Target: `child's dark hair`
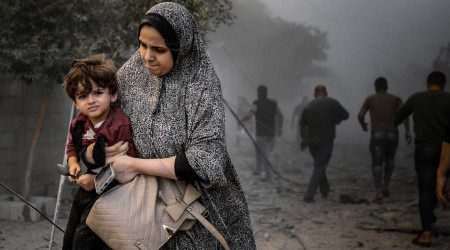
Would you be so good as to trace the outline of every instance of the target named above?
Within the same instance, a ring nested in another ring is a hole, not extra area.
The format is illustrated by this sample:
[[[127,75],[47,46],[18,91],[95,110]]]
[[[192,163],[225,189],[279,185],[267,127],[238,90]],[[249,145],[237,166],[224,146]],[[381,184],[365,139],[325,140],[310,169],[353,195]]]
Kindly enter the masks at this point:
[[[100,54],[82,59],[77,59],[73,60],[69,72],[66,76],[63,85],[68,96],[75,102],[75,96],[77,92],[79,83],[83,85],[85,94],[91,92],[92,88],[92,82],[95,82],[100,88],[108,88],[110,94],[115,94],[118,90],[118,85],[116,77],[117,68],[112,61],[105,56],[105,54]]]

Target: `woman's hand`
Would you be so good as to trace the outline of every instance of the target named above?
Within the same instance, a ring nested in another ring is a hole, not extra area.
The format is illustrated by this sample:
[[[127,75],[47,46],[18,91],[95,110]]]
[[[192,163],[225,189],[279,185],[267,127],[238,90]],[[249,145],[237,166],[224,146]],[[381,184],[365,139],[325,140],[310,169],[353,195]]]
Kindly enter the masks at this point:
[[[105,162],[109,158],[113,157],[117,155],[121,155],[126,154],[129,148],[128,146],[128,142],[120,141],[115,144],[108,147],[105,147]],[[94,164],[96,163],[93,159],[93,149],[95,145],[95,143],[91,143],[87,148],[85,154],[85,158],[89,163]]]
[[[108,159],[105,164],[112,164],[114,169],[115,174],[115,178],[119,183],[123,183],[132,180],[135,176],[139,174],[134,167],[133,163],[132,162],[135,158],[130,157],[125,154],[121,154]]]
[[[127,152],[129,148],[128,146],[128,142],[120,141],[115,144],[105,148],[106,157],[106,161],[107,160],[117,155],[125,155]]]
[[[81,187],[87,191],[91,191],[94,190],[95,186],[94,181],[95,176],[90,174],[85,174],[81,176],[75,181]]]

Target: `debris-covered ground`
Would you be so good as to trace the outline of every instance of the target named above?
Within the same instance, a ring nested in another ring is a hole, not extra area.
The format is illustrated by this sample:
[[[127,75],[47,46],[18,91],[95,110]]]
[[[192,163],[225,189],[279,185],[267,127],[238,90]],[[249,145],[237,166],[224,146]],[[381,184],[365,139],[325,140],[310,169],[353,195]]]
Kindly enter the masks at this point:
[[[273,175],[270,181],[263,181],[251,177],[251,167],[254,163],[252,146],[241,150],[241,156],[234,158],[236,168],[243,178],[242,182],[248,198],[258,249],[421,249],[411,244],[411,240],[417,235],[420,229],[420,222],[418,214],[418,199],[415,174],[413,164],[413,146],[402,146],[399,150],[392,183],[390,198],[385,198],[382,205],[369,203],[374,197],[374,186],[371,178],[370,157],[367,145],[351,145],[338,142],[334,146],[333,156],[327,171],[332,188],[330,195],[326,200],[317,195],[314,203],[303,203],[302,198],[312,171],[312,159],[309,153],[297,150],[293,144],[278,140],[276,149],[271,158],[272,165],[282,177]],[[450,211],[444,211],[439,207],[436,211],[438,218],[436,229],[441,234],[433,239],[432,249],[450,249],[450,236],[445,237],[444,234],[449,234],[450,218]]]
[[[374,196],[373,183],[371,178],[370,157],[366,144],[354,145],[337,141],[327,173],[333,190],[325,201],[317,194],[314,203],[306,204],[301,200],[312,170],[312,160],[309,154],[296,149],[294,144],[279,140],[271,159],[273,166],[282,177],[272,174],[269,180],[262,180],[251,175],[254,162],[254,150],[249,141],[242,142],[240,146],[229,144],[229,151],[245,191],[249,206],[258,249],[420,249],[409,242],[420,230],[416,181],[413,163],[413,146],[401,146],[397,155],[397,162],[393,177],[390,198],[385,199],[383,204],[367,204]],[[41,221],[36,223],[0,221],[0,249],[48,249],[51,226],[47,221]],[[436,229],[439,236],[433,238],[432,249],[450,249],[450,236],[444,236],[450,233],[450,211],[444,211],[439,207],[436,211],[438,218]],[[61,249],[62,233],[55,229],[54,249]],[[66,200],[61,216],[67,217],[69,204]],[[66,219],[60,218],[57,223],[65,228]],[[346,199],[347,204],[342,203],[341,197]]]

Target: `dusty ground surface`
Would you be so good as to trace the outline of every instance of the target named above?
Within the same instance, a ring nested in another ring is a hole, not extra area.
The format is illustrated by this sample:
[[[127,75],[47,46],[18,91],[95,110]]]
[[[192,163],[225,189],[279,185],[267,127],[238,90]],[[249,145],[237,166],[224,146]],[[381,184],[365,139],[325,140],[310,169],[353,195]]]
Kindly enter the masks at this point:
[[[333,190],[327,199],[323,199],[317,194],[315,203],[307,204],[301,200],[312,171],[312,159],[308,153],[299,153],[294,144],[283,141],[277,141],[277,145],[271,159],[273,166],[281,175],[272,174],[270,180],[262,180],[252,176],[254,161],[254,150],[250,142],[246,141],[237,146],[230,143],[229,150],[247,197],[258,249],[421,249],[410,243],[420,228],[416,182],[413,164],[413,147],[400,146],[397,156],[397,162],[392,182],[391,197],[384,200],[384,204],[341,204],[340,195],[348,195],[355,199],[370,200],[374,197],[374,193],[370,167],[370,156],[366,144],[352,145],[337,141],[327,173]],[[0,249],[48,249],[51,227],[47,221],[41,221],[36,223],[0,221]],[[444,211],[439,207],[436,211],[438,218],[436,226],[440,236],[433,238],[432,249],[450,249],[450,236],[445,236],[450,225],[450,211]],[[65,228],[69,204],[67,200],[57,224]],[[61,249],[62,233],[56,230],[52,249]]]

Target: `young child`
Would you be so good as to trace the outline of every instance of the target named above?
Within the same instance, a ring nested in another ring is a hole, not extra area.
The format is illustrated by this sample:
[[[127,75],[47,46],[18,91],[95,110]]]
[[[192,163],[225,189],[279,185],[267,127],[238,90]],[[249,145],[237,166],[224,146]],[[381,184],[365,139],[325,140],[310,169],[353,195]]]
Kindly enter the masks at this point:
[[[128,148],[127,155],[136,157],[134,145],[132,141],[131,125],[128,117],[118,108],[111,106],[111,103],[116,101],[118,87],[116,77],[117,70],[112,61],[107,59],[103,53],[83,59],[77,59],[73,61],[69,72],[66,77],[63,85],[67,94],[73,101],[80,113],[71,123],[70,130],[70,135],[66,149],[70,175],[78,177],[69,177],[71,182],[76,182],[80,187],[74,199],[63,241],[63,249],[103,249],[106,245],[87,226],[85,222],[94,202],[99,196],[95,191],[93,178],[105,164],[105,146],[114,144],[120,141],[128,142]],[[91,164],[84,160],[84,155],[87,148],[91,144],[95,145],[93,151],[93,158],[96,164]],[[79,162],[81,157],[88,170],[84,175],[79,176],[81,169]]]

